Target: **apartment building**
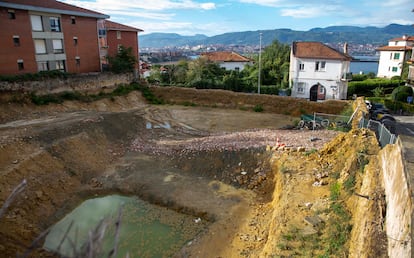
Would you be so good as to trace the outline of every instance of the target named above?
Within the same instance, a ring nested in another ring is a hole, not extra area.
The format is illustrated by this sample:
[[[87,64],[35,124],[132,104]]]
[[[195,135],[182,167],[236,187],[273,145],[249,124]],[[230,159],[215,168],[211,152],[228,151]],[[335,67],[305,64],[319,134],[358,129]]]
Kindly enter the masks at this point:
[[[11,75],[51,70],[58,70],[73,73],[101,72],[106,63],[106,54],[115,55],[119,45],[133,48],[135,54],[138,58],[138,32],[142,30],[105,20],[110,17],[104,14],[53,0],[0,0],[0,23],[2,28],[0,32],[0,74]]]
[[[404,35],[403,37],[390,39],[387,46],[383,46],[377,49],[380,53],[379,63],[377,77],[390,78],[394,76],[401,76],[403,68],[404,63],[408,61],[411,57],[412,49],[414,45],[414,36],[408,36]]]

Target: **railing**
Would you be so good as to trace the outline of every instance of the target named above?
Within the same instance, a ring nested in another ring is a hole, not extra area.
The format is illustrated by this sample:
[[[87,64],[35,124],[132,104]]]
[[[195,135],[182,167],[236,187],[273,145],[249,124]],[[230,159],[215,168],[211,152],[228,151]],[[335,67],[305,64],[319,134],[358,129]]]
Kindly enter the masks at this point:
[[[377,139],[381,147],[385,147],[388,144],[395,144],[397,140],[397,136],[395,134],[391,133],[389,129],[383,124],[377,121],[369,119],[366,119],[362,118],[359,123],[359,128],[367,128],[374,131],[376,133]]]

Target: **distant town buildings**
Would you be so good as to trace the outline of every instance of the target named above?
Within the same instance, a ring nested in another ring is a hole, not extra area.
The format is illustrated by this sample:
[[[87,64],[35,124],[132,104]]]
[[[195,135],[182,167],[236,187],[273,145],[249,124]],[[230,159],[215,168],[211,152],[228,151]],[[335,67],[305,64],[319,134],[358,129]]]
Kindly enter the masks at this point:
[[[0,5],[0,22],[1,26],[0,35],[2,42],[2,48],[0,48],[0,75],[13,75],[27,73],[33,73],[41,71],[58,70],[73,73],[85,73],[102,71],[107,64],[106,55],[115,55],[120,45],[133,48],[133,53],[138,60],[138,34],[141,30],[106,20],[110,17],[104,14],[53,0],[1,0]]]
[[[350,76],[349,72],[350,68],[350,62],[352,58],[347,52],[347,45],[344,46],[344,53],[318,42],[292,42],[290,61],[289,78],[290,86],[292,90],[291,97],[305,98],[314,101],[320,101],[328,99],[347,99],[347,87]]]
[[[207,58],[207,60],[211,61],[218,64],[221,67],[227,70],[232,70],[241,71],[243,70],[245,65],[248,64],[252,64],[253,60],[250,59],[239,54],[235,52],[223,51],[217,51],[215,52],[209,52],[203,53],[202,52],[201,57]]]
[[[401,76],[403,68],[404,63],[408,61],[412,56],[412,50],[414,43],[414,36],[407,36],[405,35],[401,37],[389,40],[388,45],[380,47],[377,49],[380,53],[379,63],[377,77],[391,78],[395,76]]]

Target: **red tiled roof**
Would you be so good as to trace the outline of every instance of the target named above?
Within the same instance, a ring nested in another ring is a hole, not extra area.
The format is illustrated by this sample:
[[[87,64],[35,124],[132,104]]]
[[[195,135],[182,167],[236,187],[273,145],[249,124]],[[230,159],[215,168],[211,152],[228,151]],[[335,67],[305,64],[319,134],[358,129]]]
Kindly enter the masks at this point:
[[[234,52],[219,51],[217,52],[212,52],[202,53],[201,56],[203,56],[207,58],[209,60],[215,62],[249,62],[252,60]]]
[[[105,26],[107,30],[112,30],[125,31],[129,31],[142,32],[143,30],[136,28],[125,25],[111,21],[107,20],[105,22]]]
[[[71,14],[76,15],[76,13],[86,16],[91,16],[97,18],[109,18],[109,16],[101,13],[79,7],[61,2],[54,0],[0,0],[0,6],[3,6],[11,8],[27,10],[49,11],[55,13],[58,11],[63,14]]]
[[[388,41],[414,41],[414,36],[405,36],[405,39],[404,36],[402,37],[391,39]]]
[[[407,51],[412,49],[414,47],[410,46],[383,46],[376,49],[378,51]]]
[[[293,55],[296,57],[303,58],[312,58],[327,59],[346,60],[350,60],[353,58],[349,55],[341,52],[319,42],[292,42]]]

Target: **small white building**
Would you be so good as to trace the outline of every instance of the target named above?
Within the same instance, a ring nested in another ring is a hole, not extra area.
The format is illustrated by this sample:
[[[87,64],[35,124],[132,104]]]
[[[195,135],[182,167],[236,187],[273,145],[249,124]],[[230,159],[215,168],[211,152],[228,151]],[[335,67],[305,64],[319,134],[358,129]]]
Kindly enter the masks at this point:
[[[395,76],[401,76],[404,62],[405,62],[411,58],[410,54],[412,50],[414,43],[414,36],[403,36],[403,37],[391,39],[388,43],[388,46],[383,46],[377,49],[380,53],[380,57],[379,61],[377,77],[387,78],[391,78]]]
[[[227,70],[237,70],[241,71],[243,70],[245,65],[248,64],[252,64],[253,62],[252,60],[237,53],[228,51],[219,51],[215,52],[210,52],[202,53],[200,57],[204,57],[213,62],[217,63],[221,67],[226,69]]]
[[[319,42],[292,42],[290,58],[289,81],[292,92],[291,97],[305,98],[314,101],[320,101],[330,99],[347,99],[347,94],[348,80],[351,79],[350,66],[351,56],[347,54],[347,45],[345,42],[343,53]]]

